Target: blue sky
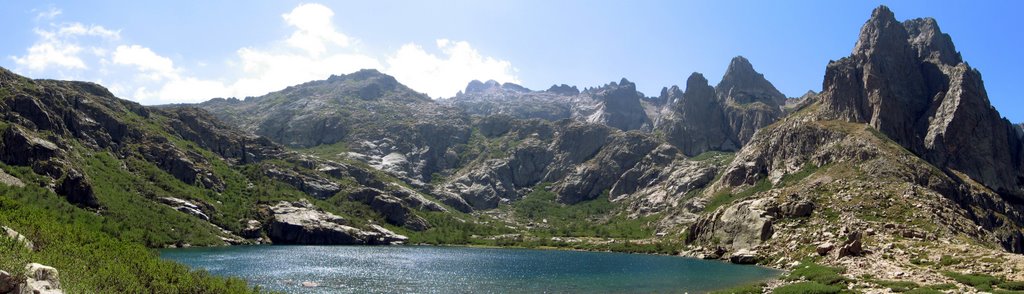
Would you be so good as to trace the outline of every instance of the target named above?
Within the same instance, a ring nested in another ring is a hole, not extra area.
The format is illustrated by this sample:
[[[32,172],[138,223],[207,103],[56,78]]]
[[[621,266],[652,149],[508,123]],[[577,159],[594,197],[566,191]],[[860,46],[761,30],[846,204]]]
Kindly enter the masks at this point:
[[[683,83],[691,72],[701,72],[716,84],[732,56],[743,55],[785,94],[796,97],[808,90],[819,90],[827,62],[849,55],[861,26],[875,6],[886,3],[900,20],[930,16],[937,19],[943,31],[949,34],[968,63],[982,72],[991,101],[1002,114],[1015,122],[1024,121],[1024,105],[1018,86],[1024,64],[1018,52],[1024,39],[1023,27],[1017,20],[1024,6],[1021,1],[892,1],[590,1],[523,1],[176,1],[164,3],[145,1],[31,1],[5,2],[0,21],[5,37],[0,46],[0,66],[30,77],[87,80],[102,83],[123,98],[154,104],[201,101],[211,97],[260,95],[293,84],[370,67],[381,69],[413,88],[435,97],[452,95],[473,78],[516,82],[536,90],[563,83],[584,87],[595,86],[627,77],[649,96],[657,95],[661,87]]]

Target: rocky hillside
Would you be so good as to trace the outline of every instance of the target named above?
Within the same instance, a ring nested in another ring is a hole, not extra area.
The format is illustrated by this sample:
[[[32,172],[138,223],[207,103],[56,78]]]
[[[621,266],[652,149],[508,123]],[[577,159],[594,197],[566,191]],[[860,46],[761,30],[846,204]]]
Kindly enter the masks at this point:
[[[189,107],[147,107],[114,97],[107,89],[93,83],[27,79],[0,68],[0,189],[4,197],[0,198],[0,223],[12,231],[25,232],[36,246],[24,252],[18,247],[1,247],[4,256],[41,260],[71,275],[63,283],[73,292],[100,292],[120,284],[86,278],[122,280],[135,288],[118,288],[122,291],[150,292],[145,287],[163,278],[144,271],[159,262],[149,253],[130,253],[141,258],[126,264],[102,257],[109,252],[92,250],[93,242],[112,242],[112,248],[127,247],[132,252],[139,251],[135,244],[156,247],[202,246],[253,243],[378,244],[400,243],[409,239],[391,231],[416,232],[428,229],[433,225],[420,215],[428,213],[444,214],[447,209],[421,193],[411,190],[373,168],[356,163],[336,162],[291,151],[269,139],[240,130],[219,121],[205,110]],[[106,275],[86,275],[80,264],[91,260],[110,273]],[[0,261],[0,271],[19,272],[24,263],[12,264]],[[72,229],[85,238],[71,239],[62,233]],[[133,278],[117,277],[117,273],[132,273]],[[189,275],[183,267],[175,275]]]
[[[757,132],[702,196],[707,202],[699,219],[687,228],[686,240],[692,246],[689,255],[773,264],[779,267],[805,267],[807,257],[845,270],[845,276],[859,281],[856,285],[833,281],[806,282],[865,288],[889,287],[892,280],[908,281],[913,287],[958,282],[989,290],[966,281],[964,277],[983,273],[1020,281],[1021,256],[1005,252],[1022,253],[1023,207],[1020,203],[1020,138],[1013,135],[1012,127],[990,106],[978,73],[966,65],[933,19],[916,19],[899,23],[885,6],[877,8],[864,26],[851,56],[828,64],[822,93],[796,112]]]
[[[330,77],[326,80],[305,83],[263,96],[244,99],[216,99],[197,105],[239,128],[295,148],[305,148],[331,144],[377,169],[384,170],[417,186],[429,181],[432,174],[456,166],[458,158],[453,150],[454,146],[467,143],[470,132],[468,118],[458,109],[436,103],[424,94],[418,93],[399,83],[394,78],[372,70],[365,70],[350,74]]]

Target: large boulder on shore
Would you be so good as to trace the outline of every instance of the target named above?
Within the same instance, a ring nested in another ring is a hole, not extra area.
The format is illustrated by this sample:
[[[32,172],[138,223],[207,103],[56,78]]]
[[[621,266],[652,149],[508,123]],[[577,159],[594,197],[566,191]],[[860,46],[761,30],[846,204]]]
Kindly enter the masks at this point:
[[[272,214],[267,230],[267,235],[274,243],[281,244],[336,245],[379,245],[392,244],[404,242],[407,238],[389,231],[376,229],[370,230],[363,230],[347,225],[349,224],[344,218],[322,210],[305,200],[291,202],[282,201],[268,208]]]

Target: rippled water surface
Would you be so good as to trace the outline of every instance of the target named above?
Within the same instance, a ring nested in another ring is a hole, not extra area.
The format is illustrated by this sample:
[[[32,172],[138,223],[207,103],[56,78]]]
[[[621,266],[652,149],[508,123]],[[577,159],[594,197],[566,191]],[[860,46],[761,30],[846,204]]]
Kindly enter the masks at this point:
[[[544,250],[414,246],[237,246],[218,248],[169,249],[160,251],[162,257],[207,270],[214,274],[241,277],[264,288],[294,293],[576,293],[697,293],[770,278],[779,274],[774,270],[752,266],[741,266],[719,262],[676,257],[633,254]],[[307,281],[319,284],[311,289],[301,284]]]

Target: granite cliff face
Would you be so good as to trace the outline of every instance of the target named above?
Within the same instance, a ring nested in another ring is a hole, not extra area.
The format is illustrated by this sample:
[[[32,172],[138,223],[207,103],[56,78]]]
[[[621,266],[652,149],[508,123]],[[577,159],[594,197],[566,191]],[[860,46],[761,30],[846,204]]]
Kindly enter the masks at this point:
[[[680,92],[679,88],[674,86],[663,92],[663,99],[669,101],[658,122],[657,129],[664,133],[666,140],[679,148],[688,156],[695,156],[704,152],[714,150],[736,150],[741,146],[732,132],[726,118],[722,104],[716,97],[715,90],[701,74],[693,73],[687,80],[685,92]]]
[[[577,99],[577,103],[573,109],[573,116],[581,118],[585,121],[609,126],[623,131],[642,129],[650,129],[651,125],[650,120],[640,102],[645,99],[642,93],[638,92],[635,84],[623,78],[617,83],[613,82],[598,88],[584,91]]]
[[[717,87],[712,88],[701,74],[695,73],[688,78],[685,92],[681,93],[678,87],[666,88],[659,99],[665,101],[666,105],[661,111],[656,124],[655,129],[664,134],[666,140],[683,150],[686,155],[693,156],[709,151],[736,151],[750,140],[756,130],[775,122],[783,115],[782,107],[786,102],[786,97],[752,67],[748,60],[742,57],[734,57]]]
[[[826,111],[822,114],[825,118],[867,123],[921,157],[947,171],[963,173],[1001,194],[1024,201],[1024,159],[1021,155],[1022,142],[1010,123],[1002,118],[989,102],[980,74],[962,61],[949,36],[941,32],[934,19],[915,19],[900,23],[888,8],[880,7],[873,12],[870,20],[863,27],[852,55],[828,64],[821,99]]]

